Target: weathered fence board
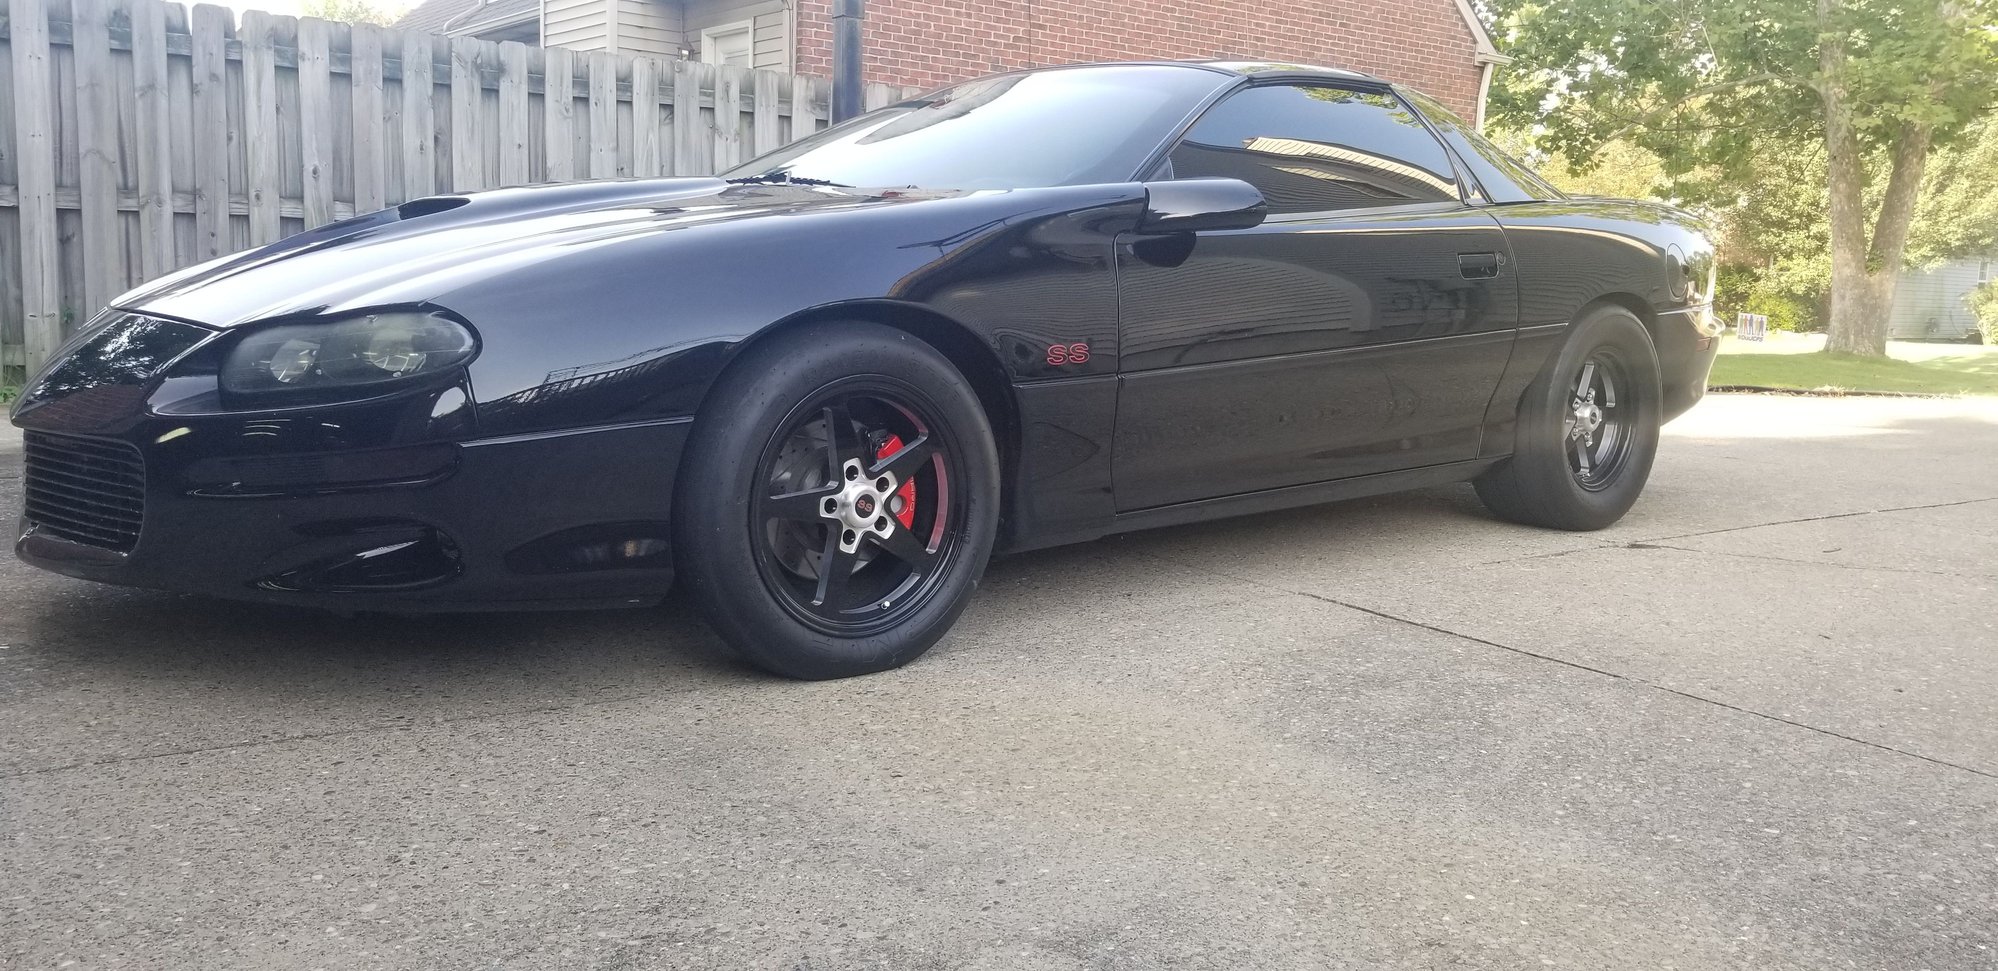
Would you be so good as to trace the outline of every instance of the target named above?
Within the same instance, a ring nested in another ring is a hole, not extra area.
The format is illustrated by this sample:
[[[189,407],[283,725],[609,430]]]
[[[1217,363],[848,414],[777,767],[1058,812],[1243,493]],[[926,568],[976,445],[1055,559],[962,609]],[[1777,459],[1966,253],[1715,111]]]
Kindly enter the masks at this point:
[[[376,25],[354,24],[351,29],[350,83],[352,100],[353,202],[358,211],[379,210],[387,204],[387,179],[385,93],[382,37]],[[521,93],[524,114],[525,89]]]
[[[661,155],[659,113],[659,75],[657,62],[641,57],[633,59],[631,71],[633,130],[633,163],[632,174],[642,178],[664,175],[665,169]]]
[[[544,75],[545,81],[544,102],[544,177],[549,181],[568,181],[575,177],[574,87],[575,77],[572,51],[560,48],[549,48],[544,51]]]
[[[205,4],[193,8],[192,29],[193,164],[196,206],[196,259],[211,259],[229,251],[228,174],[230,155],[227,121],[226,44],[230,15],[225,9]]]
[[[615,178],[617,174],[616,110],[617,106],[617,60],[615,55],[605,52],[593,52],[588,57],[589,75],[588,105],[589,141],[589,177],[593,179]]]
[[[816,131],[829,94],[824,80],[667,59],[537,48],[246,12],[239,27],[226,8],[148,0],[0,0],[0,72],[12,95],[0,101],[0,382],[20,382],[76,326],[124,289],[176,269],[309,228],[438,192],[583,178],[707,174]],[[875,85],[866,93],[869,105],[891,103],[903,89]]]
[[[279,165],[277,85],[274,35],[271,15],[258,11],[245,12],[239,36],[242,43],[244,118],[248,130],[267,134],[248,139],[246,173],[249,209],[249,237],[252,245],[263,245],[278,239],[281,233],[279,209]]]
[[[63,334],[56,195],[57,144],[54,131],[53,65],[43,0],[14,0],[10,50],[14,74],[19,226],[22,291],[22,316],[25,360],[31,367],[46,359],[61,342]]]

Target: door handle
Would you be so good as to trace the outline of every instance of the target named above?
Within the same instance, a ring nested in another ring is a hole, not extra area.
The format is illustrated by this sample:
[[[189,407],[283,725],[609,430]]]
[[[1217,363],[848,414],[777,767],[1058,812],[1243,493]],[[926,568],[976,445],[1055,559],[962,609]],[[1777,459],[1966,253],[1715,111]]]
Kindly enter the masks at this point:
[[[1498,277],[1504,261],[1498,253],[1491,252],[1483,253],[1465,253],[1459,254],[1460,273],[1464,279],[1492,279]]]

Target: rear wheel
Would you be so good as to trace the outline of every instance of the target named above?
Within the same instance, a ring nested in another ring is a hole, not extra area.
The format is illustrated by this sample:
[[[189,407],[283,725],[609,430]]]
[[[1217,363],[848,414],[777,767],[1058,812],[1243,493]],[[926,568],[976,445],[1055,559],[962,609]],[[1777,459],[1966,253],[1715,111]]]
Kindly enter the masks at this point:
[[[682,577],[719,633],[746,658],[773,672],[812,680],[884,671],[914,659],[940,639],[961,612],[989,557],[997,516],[998,465],[989,425],[972,389],[940,353],[910,335],[871,323],[811,325],[752,348],[722,379],[706,404],[681,472],[675,514],[676,547]]]
[[[1640,496],[1656,453],[1662,416],[1660,378],[1655,349],[1647,331],[1627,309],[1605,306],[1577,321],[1565,346],[1524,395],[1515,432],[1515,454],[1474,481],[1480,498],[1497,515],[1517,522],[1565,530],[1596,530],[1619,521]]]

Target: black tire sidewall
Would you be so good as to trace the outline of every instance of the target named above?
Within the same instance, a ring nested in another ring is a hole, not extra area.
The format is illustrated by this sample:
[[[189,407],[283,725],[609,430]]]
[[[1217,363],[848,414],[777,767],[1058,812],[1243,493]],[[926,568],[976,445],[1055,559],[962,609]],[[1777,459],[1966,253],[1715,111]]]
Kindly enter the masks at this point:
[[[999,465],[990,425],[972,387],[939,351],[908,333],[870,322],[826,322],[805,325],[757,343],[731,364],[703,405],[679,472],[674,507],[675,552],[679,582],[689,589],[718,633],[745,658],[773,672],[804,679],[844,677],[894,668],[918,657],[938,641],[963,611],[990,555],[998,517]],[[954,445],[961,468],[953,470],[966,494],[951,560],[925,603],[890,629],[863,637],[841,637],[805,625],[774,598],[760,570],[750,509],[767,446],[799,405],[831,385],[857,378],[874,378],[918,396],[936,433]]]
[[[1543,506],[1548,519],[1568,529],[1600,529],[1617,521],[1632,507],[1645,486],[1656,455],[1662,422],[1662,386],[1656,350],[1648,332],[1632,313],[1620,307],[1602,307],[1579,319],[1563,347],[1530,388],[1520,413],[1513,470],[1531,501]],[[1572,385],[1586,360],[1604,350],[1616,356],[1628,379],[1637,385],[1629,454],[1613,480],[1597,491],[1583,487],[1569,467],[1568,447],[1561,431],[1563,419],[1571,407]]]

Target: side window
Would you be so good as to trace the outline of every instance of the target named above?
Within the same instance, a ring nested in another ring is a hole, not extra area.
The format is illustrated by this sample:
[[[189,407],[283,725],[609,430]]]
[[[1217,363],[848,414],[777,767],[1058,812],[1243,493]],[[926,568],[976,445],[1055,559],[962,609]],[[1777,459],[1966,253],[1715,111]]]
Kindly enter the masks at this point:
[[[1483,187],[1492,202],[1501,203],[1562,199],[1566,196],[1527,167],[1492,144],[1459,117],[1435,100],[1416,92],[1405,92],[1437,128]]]
[[[1231,96],[1202,115],[1169,157],[1172,178],[1225,177],[1245,180],[1264,192],[1273,213],[1315,212],[1459,200],[1458,186],[1448,155],[1412,111],[1391,94],[1323,86],[1275,85],[1248,88]]]

